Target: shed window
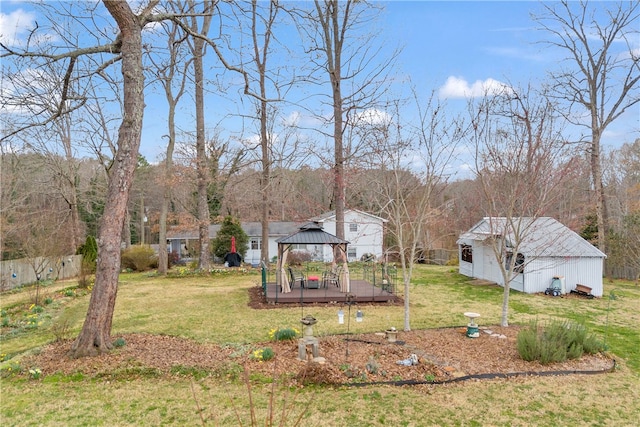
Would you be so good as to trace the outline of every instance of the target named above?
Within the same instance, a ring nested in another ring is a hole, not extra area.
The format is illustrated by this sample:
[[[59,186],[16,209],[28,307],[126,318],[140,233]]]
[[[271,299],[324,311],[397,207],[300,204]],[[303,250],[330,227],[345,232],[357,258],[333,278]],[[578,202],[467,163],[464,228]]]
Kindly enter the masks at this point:
[[[358,224],[356,223],[350,223],[349,226],[349,231],[352,232],[357,232],[358,230]]]
[[[357,248],[355,247],[349,247],[347,253],[348,260],[356,260],[357,258]]]
[[[523,273],[524,269],[525,259],[524,255],[521,253],[517,253],[515,261],[513,270],[515,274]],[[508,253],[506,259],[506,264],[505,266],[507,270],[509,270],[513,259],[513,253]]]
[[[470,263],[472,263],[473,259],[472,255],[473,251],[471,245],[461,245],[461,260]]]

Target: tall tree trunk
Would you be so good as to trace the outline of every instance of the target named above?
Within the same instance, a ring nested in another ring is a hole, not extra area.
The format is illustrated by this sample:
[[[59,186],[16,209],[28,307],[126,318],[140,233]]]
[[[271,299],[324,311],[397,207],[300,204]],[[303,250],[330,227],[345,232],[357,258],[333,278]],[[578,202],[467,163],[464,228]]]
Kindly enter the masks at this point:
[[[335,176],[334,183],[334,194],[336,217],[336,236],[341,239],[345,239],[345,190],[344,163],[342,114],[340,88],[334,88],[334,98],[336,103],[339,102],[334,109],[334,139],[335,159],[334,172]]]
[[[144,77],[142,65],[142,46],[141,25],[127,3],[117,0],[104,0],[104,4],[117,23],[120,31],[124,96],[123,117],[118,136],[118,148],[109,176],[108,192],[105,207],[105,214],[101,219],[98,237],[98,254],[95,284],[91,295],[87,315],[81,331],[71,348],[70,355],[77,358],[105,352],[112,348],[110,335],[115,304],[120,266],[120,247],[127,204],[136,166],[140,143],[144,108]]]
[[[68,116],[63,119],[60,132],[61,139],[65,155],[66,171],[65,173],[68,186],[68,192],[65,197],[69,208],[71,219],[71,223],[69,241],[68,245],[73,254],[80,245],[80,222],[78,208],[77,170],[76,164],[71,145],[71,126],[69,122],[70,117]]]
[[[508,321],[509,303],[510,287],[510,283],[506,280],[503,290],[503,298],[501,312],[501,327],[509,327]]]
[[[206,152],[204,109],[204,88],[203,61],[204,41],[200,39],[194,39],[194,67],[195,89],[196,123],[197,188],[198,194],[197,206],[198,216],[199,232],[200,254],[198,267],[202,270],[208,270],[210,265],[210,257],[209,253],[210,239],[209,233],[210,215],[208,200],[208,189],[209,183],[208,164]]]
[[[590,157],[593,183],[596,196],[596,211],[597,227],[598,231],[597,236],[597,246],[601,251],[606,253],[606,238],[608,223],[606,215],[606,202],[605,198],[600,155],[601,148],[600,143],[600,134],[595,131],[597,126],[592,128],[592,137]]]
[[[163,189],[163,196],[159,221],[159,247],[158,274],[166,275],[169,267],[168,258],[167,241],[166,237],[168,212],[171,201],[171,178],[173,174],[173,162],[172,158],[175,145],[175,103],[170,103],[168,117],[169,125],[169,140],[166,153],[166,157],[162,173]]]
[[[340,33],[339,7],[336,1],[331,9],[333,22],[332,26],[334,43],[334,59],[332,72],[330,72],[331,79],[334,111],[334,130],[335,170],[334,193],[336,216],[336,236],[341,239],[345,239],[345,191],[344,168],[343,125],[343,102],[341,86],[342,45],[343,39]]]
[[[173,155],[175,147],[176,133],[175,116],[177,103],[184,93],[187,74],[188,61],[183,64],[184,70],[183,74],[178,72],[178,67],[180,60],[181,46],[178,26],[174,23],[170,28],[167,47],[170,57],[169,66],[165,69],[162,64],[157,66],[160,70],[160,80],[164,87],[168,108],[167,120],[168,134],[168,141],[166,151],[166,158],[162,168],[160,180],[162,184],[163,191],[159,222],[159,250],[158,273],[166,276],[169,266],[167,243],[167,223],[173,188]],[[177,74],[179,78],[179,88],[175,96],[173,92],[173,83]]]
[[[210,264],[210,243],[209,228],[211,215],[208,202],[209,176],[209,167],[206,150],[204,107],[204,86],[203,57],[205,53],[205,41],[199,37],[195,37],[191,46],[193,58],[196,119],[196,162],[198,235],[200,250],[198,268],[202,270],[209,270]],[[196,16],[190,17],[190,30],[195,34],[207,35],[215,2],[206,0],[203,4],[202,28],[198,29],[198,20]],[[197,3],[193,0],[188,0],[189,10],[195,11]]]
[[[269,263],[269,217],[270,199],[269,195],[271,176],[269,144],[269,137],[267,131],[267,108],[268,106],[266,101],[261,101],[260,122],[261,143],[262,153],[261,197],[261,261]],[[263,94],[265,92],[264,85],[264,72],[261,72],[261,89]]]

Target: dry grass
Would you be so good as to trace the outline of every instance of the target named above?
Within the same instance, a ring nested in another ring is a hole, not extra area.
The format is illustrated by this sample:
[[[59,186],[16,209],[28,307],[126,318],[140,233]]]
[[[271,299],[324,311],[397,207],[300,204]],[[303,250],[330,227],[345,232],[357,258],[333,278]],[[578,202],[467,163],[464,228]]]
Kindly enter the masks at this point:
[[[541,378],[501,381],[487,381],[445,386],[426,386],[407,388],[381,387],[301,390],[297,395],[292,391],[283,392],[280,388],[276,393],[276,401],[284,396],[301,408],[310,400],[303,424],[307,426],[382,425],[403,426],[459,425],[522,426],[592,425],[615,426],[635,426],[638,420],[638,384],[622,372],[606,376]],[[2,398],[2,425],[114,425],[123,426],[146,425],[198,425],[200,421],[188,379],[170,380],[139,380],[123,382],[91,382],[23,385],[3,382],[3,394],[11,399]],[[230,398],[235,399],[237,407],[245,408],[243,425],[248,425],[249,403],[244,385],[240,383],[222,384],[217,381],[204,381],[197,384],[196,389],[205,412],[213,416],[211,425],[238,425]],[[253,385],[253,397],[258,419],[263,419],[268,414],[269,384]],[[43,398],[43,394],[65,398]]]
[[[612,351],[623,359],[616,373],[606,375],[526,378],[470,382],[445,386],[340,388],[336,389],[311,387],[287,395],[301,404],[311,399],[303,424],[308,426],[377,425],[409,426],[440,425],[592,425],[631,426],[640,424],[640,341],[638,305],[640,289],[629,282],[605,283],[605,296],[614,288],[618,299],[555,298],[512,293],[510,322],[524,324],[530,319],[558,318],[584,322],[596,332],[607,336]],[[253,310],[247,306],[249,288],[257,284],[259,276],[192,277],[169,279],[139,275],[122,275],[112,333],[140,332],[171,335],[220,344],[265,341],[271,328],[297,326],[303,311],[300,307],[266,310]],[[195,425],[200,423],[188,378],[136,378],[125,380],[83,380],[72,375],[46,377],[38,381],[1,378],[2,398],[0,417],[1,425]],[[411,325],[415,329],[465,324],[464,311],[476,311],[482,314],[480,322],[485,325],[498,323],[502,289],[490,286],[473,285],[447,268],[420,267],[411,288]],[[241,381],[206,378],[195,383],[201,403],[208,414],[215,414],[210,425],[238,425],[230,397],[245,410],[243,422],[248,425],[249,405],[246,389]],[[352,332],[376,332],[392,326],[402,328],[402,307],[364,306],[365,323],[351,322]],[[344,332],[344,325],[337,325],[337,307],[304,307],[304,314],[312,314],[320,320],[315,329],[321,336]],[[71,329],[77,332],[86,312],[88,296],[72,299],[50,314],[54,320],[61,317],[68,319]],[[272,386],[265,378],[254,378],[253,396],[258,419],[265,418]],[[1,352],[24,351],[25,346],[36,347],[54,339],[53,333],[43,333],[35,339],[24,337],[3,339]],[[26,297],[11,294],[9,299],[2,296],[2,307]],[[288,394],[278,388],[275,400]]]

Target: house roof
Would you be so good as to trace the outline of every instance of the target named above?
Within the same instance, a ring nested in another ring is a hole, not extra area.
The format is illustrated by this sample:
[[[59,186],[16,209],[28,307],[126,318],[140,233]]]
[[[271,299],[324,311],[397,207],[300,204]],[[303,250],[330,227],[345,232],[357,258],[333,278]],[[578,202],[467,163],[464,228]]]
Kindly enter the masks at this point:
[[[338,244],[348,244],[349,242],[329,233],[325,232],[318,222],[310,222],[300,227],[299,230],[287,236],[276,239],[276,242],[280,244],[327,244],[331,245]]]
[[[523,217],[513,218],[511,227],[506,217],[485,217],[459,238],[458,243],[470,240],[483,241],[491,237],[504,237],[507,241],[507,246],[516,247],[517,251],[525,255],[541,257],[607,257],[604,253],[574,232],[553,218],[549,217]]]
[[[286,236],[297,232],[301,225],[301,222],[274,221],[276,222],[269,222],[269,231],[268,233],[270,237],[277,237]],[[196,240],[199,238],[198,233],[198,228],[187,230],[167,230],[167,240]],[[241,227],[249,237],[261,237],[261,222],[241,222]],[[316,223],[320,224],[329,219],[335,218],[335,211],[330,211],[310,219],[311,223]],[[384,222],[388,222],[387,220],[371,214],[357,210],[349,209],[345,212],[353,212]],[[212,239],[216,237],[220,228],[220,224],[211,224],[209,227],[209,237]],[[323,243],[321,242],[312,242],[315,243]]]
[[[321,223],[327,220],[335,219],[336,215],[335,210],[330,211],[317,216],[310,219],[310,221]],[[388,220],[366,212],[353,209],[347,209],[344,213],[350,212],[354,212],[361,215],[370,217],[382,222],[388,222]]]
[[[288,235],[294,232],[299,228],[300,224],[299,222],[279,222],[269,222],[269,236],[273,237],[284,236]],[[198,240],[198,229],[194,230],[167,231],[167,240]],[[261,222],[242,222],[241,227],[249,237],[257,237],[261,236]],[[211,239],[215,238],[220,228],[220,224],[213,224],[209,226],[209,235]]]

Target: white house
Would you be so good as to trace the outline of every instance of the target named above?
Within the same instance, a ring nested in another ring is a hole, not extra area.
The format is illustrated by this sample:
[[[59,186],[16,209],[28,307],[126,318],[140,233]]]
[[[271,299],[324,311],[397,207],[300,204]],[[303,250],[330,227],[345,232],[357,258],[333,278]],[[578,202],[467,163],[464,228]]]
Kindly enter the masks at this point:
[[[388,221],[380,217],[364,212],[357,210],[347,209],[345,213],[344,228],[345,226],[344,239],[349,241],[347,257],[349,261],[353,261],[360,260],[363,256],[371,254],[377,259],[383,255],[383,246],[384,224]],[[310,219],[311,221],[319,223],[323,228],[323,230],[331,234],[336,235],[336,216],[335,211],[332,211]],[[322,245],[315,249],[321,251],[322,259],[326,262],[332,261],[333,257],[330,246]]]
[[[579,284],[590,287],[594,296],[601,297],[603,293],[603,265],[606,255],[574,232],[553,218],[548,217],[532,218],[525,217],[515,218],[510,225],[505,217],[485,217],[468,231],[462,234],[457,241],[460,261],[459,272],[467,276],[492,281],[504,286],[503,280],[498,262],[508,264],[514,255],[516,259],[515,264],[516,275],[510,283],[510,288],[528,293],[543,292],[550,287],[553,277],[562,277],[565,287],[564,292],[570,292]],[[506,253],[496,256],[496,249],[505,248]]]
[[[355,210],[346,210],[345,215],[345,240],[349,241],[348,250],[348,261],[359,260],[364,254],[372,254],[377,258],[383,255],[383,233],[386,220],[367,213]],[[168,231],[168,239],[170,246],[170,251],[178,253],[183,257],[195,252],[196,243],[198,239],[197,229],[187,231]],[[241,226],[249,238],[249,248],[244,258],[244,262],[259,266],[260,261],[262,242],[260,222],[242,222]],[[303,223],[274,221],[269,223],[269,253],[272,258],[276,256],[278,244],[276,240],[297,231]],[[331,246],[319,244],[316,245],[295,245],[294,250],[303,250],[311,253],[313,259],[331,263],[333,257]],[[332,211],[309,220],[317,222],[322,226],[324,231],[336,235],[335,212]],[[211,239],[215,238],[221,225],[209,225],[209,235]]]

